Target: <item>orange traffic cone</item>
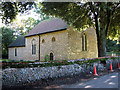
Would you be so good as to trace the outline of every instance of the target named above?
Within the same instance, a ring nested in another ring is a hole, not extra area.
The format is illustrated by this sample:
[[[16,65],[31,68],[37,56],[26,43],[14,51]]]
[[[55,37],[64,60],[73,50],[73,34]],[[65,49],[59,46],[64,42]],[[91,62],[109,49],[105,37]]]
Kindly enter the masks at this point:
[[[113,72],[112,65],[112,63],[110,63],[110,71]]]
[[[118,60],[117,68],[120,69],[119,62]]]
[[[96,66],[94,66],[94,75],[97,76],[98,76],[97,72],[96,71]]]

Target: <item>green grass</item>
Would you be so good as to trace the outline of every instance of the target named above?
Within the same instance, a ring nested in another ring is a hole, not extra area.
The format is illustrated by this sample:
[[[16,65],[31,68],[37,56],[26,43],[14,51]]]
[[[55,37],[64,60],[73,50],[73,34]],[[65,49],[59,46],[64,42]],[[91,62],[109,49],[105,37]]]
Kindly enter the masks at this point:
[[[4,61],[8,62],[13,60],[5,59],[1,59],[0,62]]]
[[[120,55],[120,53],[118,52],[106,52],[106,55],[112,55],[113,54]]]
[[[5,59],[1,59],[0,62],[4,62],[2,63],[7,62],[12,62],[16,63],[20,62],[25,63],[32,63],[36,61],[25,61],[15,60]]]

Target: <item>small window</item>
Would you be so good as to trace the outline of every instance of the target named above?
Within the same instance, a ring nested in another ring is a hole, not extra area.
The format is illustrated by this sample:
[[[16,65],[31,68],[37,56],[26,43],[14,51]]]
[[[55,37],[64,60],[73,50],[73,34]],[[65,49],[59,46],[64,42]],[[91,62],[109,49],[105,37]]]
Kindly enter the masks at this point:
[[[15,56],[17,56],[17,48],[15,48]]]
[[[87,38],[85,32],[82,36],[82,51],[87,51]]]
[[[42,42],[43,43],[46,41],[43,39]]]
[[[34,38],[32,41],[32,53],[33,55],[36,54],[36,40]]]
[[[52,39],[52,42],[55,42],[56,40],[54,36]]]

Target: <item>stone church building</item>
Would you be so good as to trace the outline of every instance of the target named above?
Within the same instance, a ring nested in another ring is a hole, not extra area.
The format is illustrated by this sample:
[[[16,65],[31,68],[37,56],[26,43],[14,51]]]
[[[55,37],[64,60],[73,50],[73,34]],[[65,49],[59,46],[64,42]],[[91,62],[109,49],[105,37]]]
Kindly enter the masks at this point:
[[[59,18],[51,18],[41,22],[31,30],[28,34],[23,37],[19,37],[13,42],[9,45],[9,59],[12,60],[37,60],[44,61],[46,55],[49,55],[51,60],[68,60],[86,58],[94,58],[98,57],[97,40],[96,33],[94,28],[89,28],[81,32],[78,31],[73,29],[72,27],[68,26],[66,22],[65,22]]]

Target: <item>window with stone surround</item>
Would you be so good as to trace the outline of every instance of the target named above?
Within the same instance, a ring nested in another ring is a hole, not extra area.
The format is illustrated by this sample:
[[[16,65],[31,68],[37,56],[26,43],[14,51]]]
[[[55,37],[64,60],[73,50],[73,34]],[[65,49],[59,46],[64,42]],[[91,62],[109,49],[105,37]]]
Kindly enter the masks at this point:
[[[32,41],[32,55],[35,55],[36,53],[36,40],[34,38]]]
[[[52,37],[52,42],[55,42],[56,41],[55,37]]]
[[[15,48],[15,56],[17,56],[17,48]]]
[[[85,33],[83,33],[82,38],[82,51],[87,51],[87,38]]]
[[[42,39],[42,43],[46,42],[44,41],[46,40]]]

